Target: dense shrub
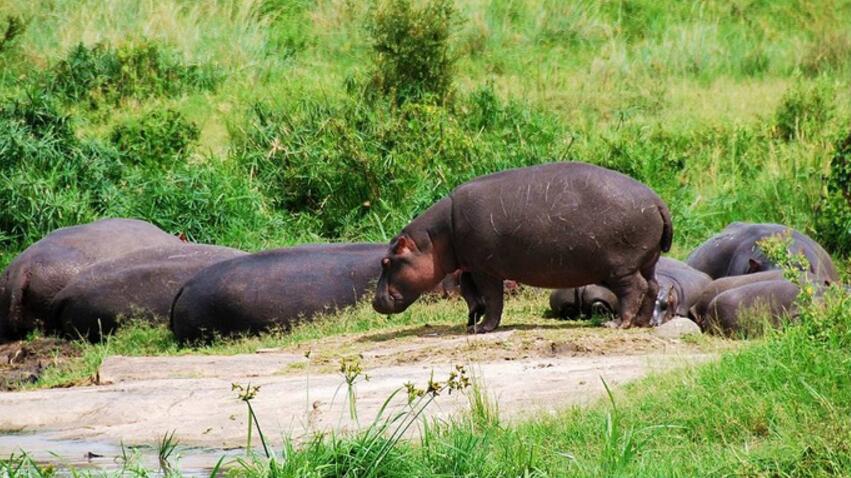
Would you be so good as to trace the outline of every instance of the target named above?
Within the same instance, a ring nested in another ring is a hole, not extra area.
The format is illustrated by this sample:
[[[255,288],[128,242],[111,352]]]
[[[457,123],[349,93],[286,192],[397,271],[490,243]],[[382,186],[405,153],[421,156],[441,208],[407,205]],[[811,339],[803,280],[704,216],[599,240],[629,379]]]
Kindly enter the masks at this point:
[[[828,249],[846,255],[851,253],[851,133],[837,144],[830,165],[830,173],[823,196],[818,208],[816,227],[823,242]]]
[[[12,47],[18,37],[25,32],[27,25],[21,17],[10,15],[6,15],[6,26],[0,39],[0,53]]]
[[[66,58],[53,67],[47,76],[46,88],[70,101],[85,102],[93,108],[103,101],[114,105],[126,98],[145,98],[153,96],[174,96],[192,90],[212,90],[221,80],[220,74],[213,66],[187,64],[173,51],[154,42],[115,48],[102,43],[90,47],[80,44],[69,52]]]
[[[831,89],[825,82],[807,83],[799,82],[785,93],[775,113],[775,124],[776,134],[783,139],[790,140],[813,134],[832,117],[834,107],[832,99],[833,95]]]
[[[163,165],[185,161],[192,147],[198,140],[200,131],[195,124],[187,120],[177,111],[170,109],[150,111],[139,118],[127,121],[115,127],[111,133],[110,140],[131,164],[143,164],[147,166]]]
[[[455,9],[452,0],[427,0],[424,5],[417,7],[412,0],[380,0],[375,6],[368,26],[374,54],[375,68],[373,83],[378,90],[393,97],[399,104],[411,99],[421,99],[430,97],[442,102],[451,92],[456,58],[450,50],[450,38],[455,20]]]

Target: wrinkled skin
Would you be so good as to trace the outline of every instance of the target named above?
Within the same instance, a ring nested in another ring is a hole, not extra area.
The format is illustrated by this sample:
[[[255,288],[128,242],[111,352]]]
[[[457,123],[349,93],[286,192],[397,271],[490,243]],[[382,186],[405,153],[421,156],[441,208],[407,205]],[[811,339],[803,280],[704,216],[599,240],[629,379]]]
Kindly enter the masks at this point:
[[[576,288],[556,289],[550,294],[549,301],[551,310],[557,317],[574,320],[595,315],[612,315],[617,314],[619,307],[617,296],[608,288],[593,284]]]
[[[387,246],[380,244],[332,244],[328,245],[312,245],[272,250],[240,257],[219,263],[202,270],[187,282],[177,295],[171,310],[170,327],[181,342],[211,339],[215,334],[224,336],[246,333],[255,333],[275,327],[287,329],[298,320],[309,319],[315,315],[355,304],[374,283],[380,273],[380,261]]]
[[[192,244],[179,244],[139,250],[116,258],[100,262],[85,269],[57,294],[53,302],[53,321],[62,328],[65,335],[75,338],[84,337],[96,341],[113,332],[119,325],[118,320],[121,316],[153,321],[167,318],[175,296],[185,282],[201,269],[222,261],[245,255],[245,253],[231,248]]]
[[[802,251],[809,263],[809,268],[806,272],[812,275],[819,285],[828,285],[839,281],[839,275],[828,253],[816,242],[808,236],[786,226],[775,224],[756,224],[735,222],[729,225],[722,231],[708,240],[692,252],[686,261],[689,265],[704,272],[714,279],[765,271],[778,268],[768,260],[756,244],[759,240],[772,236],[791,233],[792,242],[791,251],[794,255]]]
[[[794,317],[796,313],[794,303],[800,289],[790,282],[782,279],[756,282],[729,289],[716,296],[707,307],[707,314],[705,318],[705,329],[711,331],[729,335],[734,333],[740,329],[740,319],[743,314],[758,310],[767,310],[775,323],[783,313]]]
[[[672,258],[662,257],[657,264],[656,271],[656,277],[660,286],[650,324],[652,326],[658,326],[670,320],[676,316],[688,317],[689,310],[698,299],[704,290],[713,281],[709,276],[681,261]]]
[[[55,331],[58,324],[52,323],[50,311],[53,298],[74,277],[83,269],[99,261],[110,259],[143,248],[182,244],[181,240],[144,221],[129,219],[105,219],[88,224],[62,228],[51,233],[29,247],[12,262],[0,278],[0,341],[21,338],[41,325],[48,331]]]
[[[620,301],[620,326],[628,328],[638,316],[638,322],[649,321],[658,288],[655,278],[655,265],[661,253],[671,248],[672,232],[669,210],[656,194],[644,185],[620,173],[584,163],[554,163],[516,169],[477,178],[460,186],[408,225],[391,242],[382,263],[382,271],[373,302],[374,309],[382,314],[402,312],[423,293],[431,289],[449,272],[462,268],[461,289],[469,309],[469,332],[483,333],[496,329],[500,323],[503,307],[503,280],[508,279],[536,287],[551,288],[576,287],[594,283],[608,286]]]
[[[779,270],[775,269],[756,273],[724,277],[714,280],[707,284],[703,290],[688,310],[688,316],[703,329],[705,330],[706,323],[705,319],[709,305],[716,296],[726,291],[746,285],[761,282],[779,280],[783,280],[783,272]]]

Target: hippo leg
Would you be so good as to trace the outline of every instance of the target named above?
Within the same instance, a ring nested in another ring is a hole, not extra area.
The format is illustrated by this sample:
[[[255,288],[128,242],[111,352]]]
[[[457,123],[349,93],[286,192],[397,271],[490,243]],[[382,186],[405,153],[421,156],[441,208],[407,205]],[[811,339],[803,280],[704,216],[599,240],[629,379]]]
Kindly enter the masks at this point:
[[[468,330],[472,328],[485,313],[485,305],[484,300],[477,288],[469,272],[465,272],[461,274],[460,283],[461,294],[468,306],[468,320],[467,324]]]
[[[481,274],[473,273],[471,277],[476,289],[480,292],[485,304],[485,318],[480,325],[474,324],[468,328],[468,333],[486,333],[495,330],[499,325],[503,308],[503,279]]]
[[[647,291],[635,320],[635,325],[644,327],[649,325],[652,317],[655,304],[659,290],[659,285],[655,277],[655,262],[648,268],[642,269],[641,274],[647,284]]]
[[[608,284],[619,300],[620,308],[620,328],[629,328],[633,325],[633,321],[638,314],[647,296],[648,283],[640,273],[636,272],[635,273],[622,277],[613,280]]]

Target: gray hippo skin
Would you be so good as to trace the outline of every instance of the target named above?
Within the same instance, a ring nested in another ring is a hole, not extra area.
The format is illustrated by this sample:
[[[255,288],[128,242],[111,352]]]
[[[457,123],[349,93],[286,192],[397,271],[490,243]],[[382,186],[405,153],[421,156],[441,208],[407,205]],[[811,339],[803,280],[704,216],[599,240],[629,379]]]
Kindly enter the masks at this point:
[[[432,288],[449,272],[462,268],[461,289],[469,308],[469,331],[481,333],[494,330],[500,323],[503,307],[503,280],[508,279],[535,287],[562,288],[601,283],[611,289],[620,298],[620,327],[649,321],[658,288],[655,278],[655,265],[662,251],[669,250],[673,233],[668,208],[654,192],[642,184],[620,173],[584,163],[554,163],[506,171],[477,178],[460,186],[409,224],[391,241],[389,249],[381,261],[382,271],[373,302],[374,309],[381,314],[402,312],[422,294]]]
[[[670,320],[675,316],[688,317],[689,310],[698,299],[704,290],[712,281],[711,277],[681,261],[663,256],[656,265],[656,277],[660,287],[656,301],[650,325],[658,326]]]
[[[244,256],[219,263],[202,270],[187,282],[176,296],[171,310],[170,325],[177,338],[182,342],[210,339],[216,335],[223,336],[246,333],[254,333],[276,327],[288,328],[299,319],[308,319],[314,315],[355,304],[374,283],[380,273],[380,261],[386,249],[386,244],[329,244],[304,246],[273,250]]]
[[[796,254],[802,251],[809,263],[809,273],[818,281],[819,285],[827,285],[839,281],[839,275],[828,253],[816,242],[806,235],[786,226],[775,224],[756,224],[735,222],[729,225],[722,231],[708,240],[692,252],[686,261],[689,265],[706,273],[714,279],[775,269],[775,265],[768,260],[756,244],[759,240],[780,234],[791,234],[792,240],[791,252]]]
[[[30,246],[11,263],[0,279],[0,341],[21,338],[41,324],[49,331],[55,330],[57,325],[49,322],[52,298],[75,276],[83,269],[99,261],[109,259],[143,248],[182,244],[181,240],[146,222],[132,219],[104,219],[92,223],[58,229]]]
[[[724,277],[711,281],[704,289],[690,307],[687,315],[705,330],[705,319],[709,305],[715,297],[724,292],[742,286],[759,282],[780,280],[784,279],[782,270],[775,269],[756,273]]]
[[[594,284],[575,288],[556,289],[550,294],[549,301],[551,310],[558,318],[577,319],[594,315],[613,315],[618,313],[619,307],[617,296],[608,288]]]
[[[245,255],[242,251],[225,247],[191,244],[178,244],[139,250],[114,259],[102,261],[84,270],[56,295],[53,302],[53,321],[61,327],[65,335],[72,337],[85,337],[93,341],[113,332],[119,325],[117,319],[121,316],[152,320],[168,318],[170,307],[177,293],[187,280],[204,268],[222,261]]]
[[[774,321],[781,315],[786,314],[793,316],[796,314],[794,303],[800,289],[790,282],[782,279],[757,282],[740,286],[721,293],[712,300],[707,309],[705,329],[729,335],[739,330],[741,315],[747,311],[758,310],[766,310]]]

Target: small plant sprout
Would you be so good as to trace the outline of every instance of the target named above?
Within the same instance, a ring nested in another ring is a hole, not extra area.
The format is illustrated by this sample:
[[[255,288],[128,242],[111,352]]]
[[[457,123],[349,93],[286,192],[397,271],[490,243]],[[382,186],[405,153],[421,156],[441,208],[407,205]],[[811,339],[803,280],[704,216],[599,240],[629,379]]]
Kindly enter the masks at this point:
[[[250,383],[245,386],[239,384],[233,383],[232,390],[237,392],[238,399],[246,403],[248,411],[248,425],[246,445],[246,454],[252,453],[251,443],[253,432],[253,426],[256,425],[257,431],[263,446],[264,452],[267,458],[271,457],[265,438],[260,428],[259,422],[251,404],[251,402],[257,395],[260,389],[260,386],[252,386]]]
[[[344,357],[340,359],[340,366],[339,371],[342,375],[345,381],[347,388],[347,399],[349,406],[349,413],[352,420],[358,423],[356,403],[356,395],[355,384],[362,375],[365,381],[369,381],[369,376],[364,373],[362,362],[362,355],[348,357]]]
[[[161,470],[165,476],[171,476],[174,471],[173,466],[170,460],[177,447],[179,442],[174,437],[176,431],[171,431],[173,432],[164,434],[158,446],[158,461]]]

